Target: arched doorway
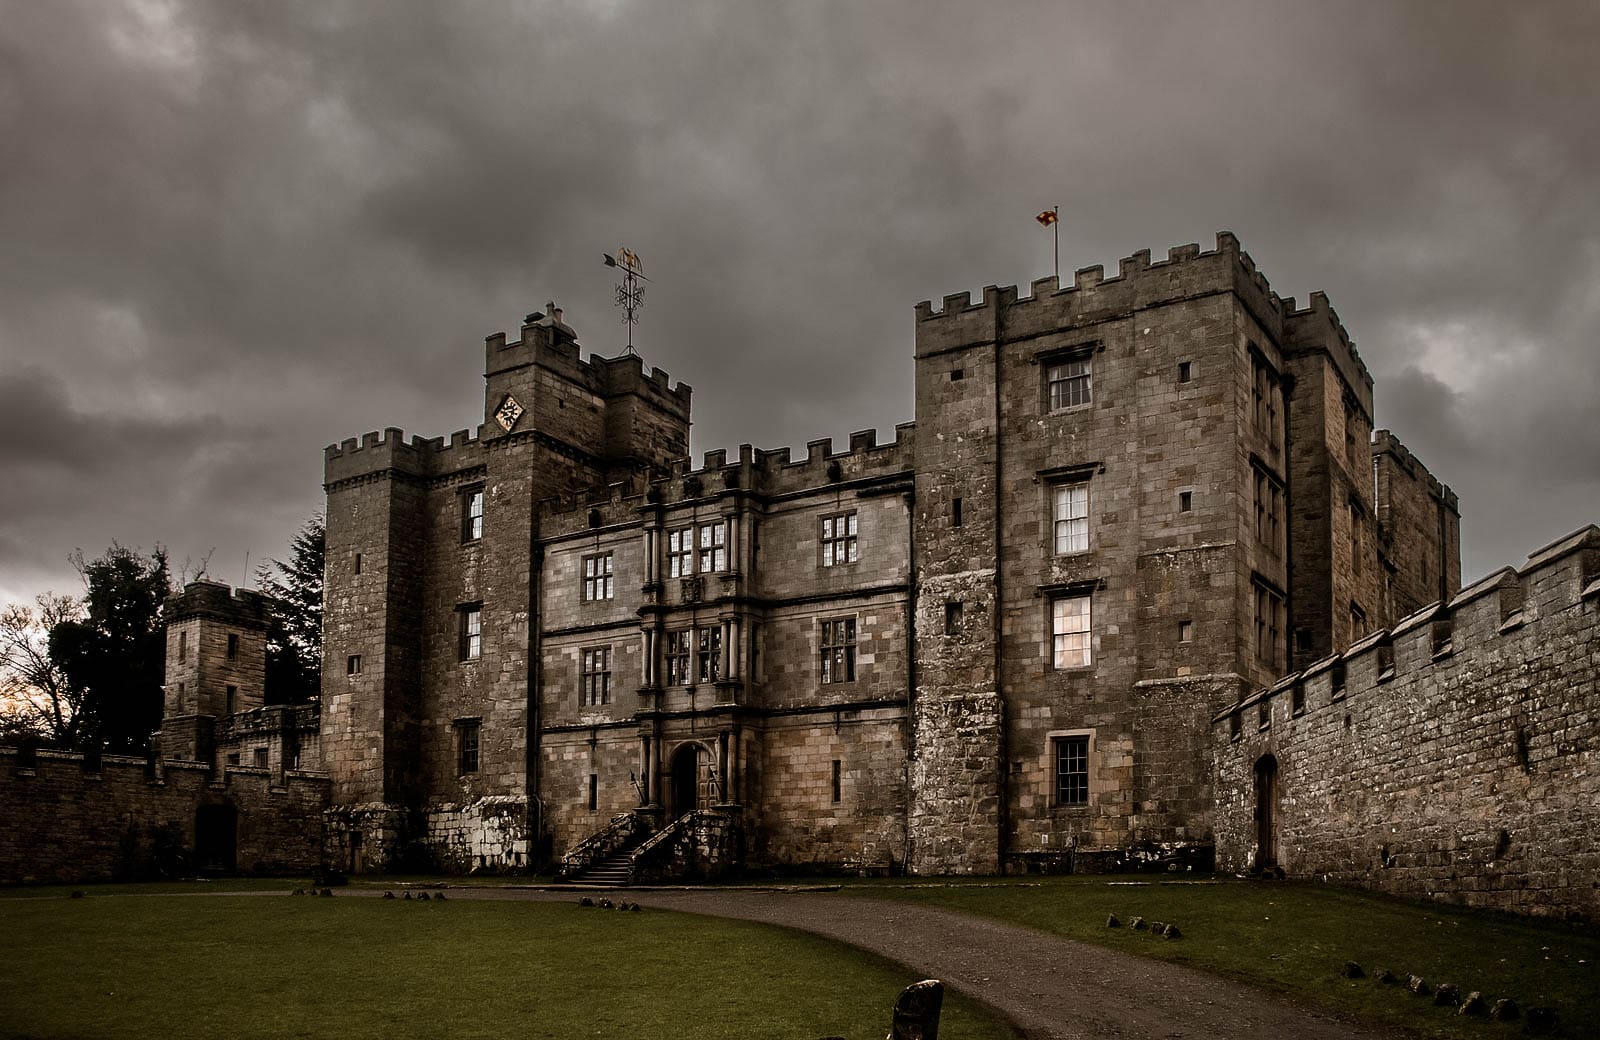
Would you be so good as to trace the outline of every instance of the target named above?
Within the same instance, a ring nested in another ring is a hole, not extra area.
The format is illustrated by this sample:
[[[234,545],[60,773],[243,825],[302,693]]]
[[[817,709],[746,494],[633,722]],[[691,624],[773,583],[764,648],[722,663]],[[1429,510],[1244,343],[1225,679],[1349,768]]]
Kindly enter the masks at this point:
[[[1256,870],[1268,870],[1277,867],[1277,855],[1274,818],[1277,795],[1278,763],[1273,755],[1269,754],[1262,757],[1256,762],[1254,770],[1256,803],[1255,812],[1256,836]]]
[[[679,745],[670,761],[670,812],[673,819],[698,808],[710,807],[717,800],[714,793],[713,760],[709,749],[701,743],[689,741]]]
[[[230,801],[220,801],[198,805],[195,816],[195,845],[194,866],[201,871],[232,871],[236,869],[237,846],[237,811]]]

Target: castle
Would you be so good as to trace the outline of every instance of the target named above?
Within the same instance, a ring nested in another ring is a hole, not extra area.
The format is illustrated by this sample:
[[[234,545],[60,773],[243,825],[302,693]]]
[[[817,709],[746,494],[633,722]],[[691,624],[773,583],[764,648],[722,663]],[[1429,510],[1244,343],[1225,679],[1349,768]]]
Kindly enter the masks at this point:
[[[385,870],[417,857],[446,870],[520,869],[555,859],[568,874],[614,871],[631,878],[755,867],[958,873],[1112,869],[1137,864],[1294,866],[1293,842],[1238,820],[1277,803],[1238,761],[1291,724],[1243,740],[1236,720],[1291,684],[1303,688],[1432,604],[1444,611],[1460,588],[1458,500],[1394,436],[1374,426],[1371,376],[1324,295],[1280,300],[1230,233],[1208,251],[1192,245],[1124,258],[1114,278],[1087,267],[1066,287],[1051,279],[916,306],[915,419],[882,445],[872,432],[809,443],[805,457],[749,447],[687,460],[691,389],[631,355],[584,358],[559,308],[529,315],[516,338],[487,337],[483,425],[442,439],[375,433],[328,447],[324,655],[320,710],[260,707],[260,604],[216,586],[193,585],[172,605],[162,760],[326,785],[322,853],[345,870]],[[1580,537],[1578,579],[1599,560]],[[1574,593],[1571,605],[1592,620],[1594,595]]]

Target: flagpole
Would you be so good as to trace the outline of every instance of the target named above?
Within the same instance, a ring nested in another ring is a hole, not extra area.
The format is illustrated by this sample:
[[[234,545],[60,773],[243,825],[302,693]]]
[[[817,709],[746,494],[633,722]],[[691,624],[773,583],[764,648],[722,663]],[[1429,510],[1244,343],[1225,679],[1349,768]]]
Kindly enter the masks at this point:
[[[1053,223],[1054,239],[1054,261],[1056,280],[1060,289],[1059,244],[1059,202],[1055,208],[1056,219]]]

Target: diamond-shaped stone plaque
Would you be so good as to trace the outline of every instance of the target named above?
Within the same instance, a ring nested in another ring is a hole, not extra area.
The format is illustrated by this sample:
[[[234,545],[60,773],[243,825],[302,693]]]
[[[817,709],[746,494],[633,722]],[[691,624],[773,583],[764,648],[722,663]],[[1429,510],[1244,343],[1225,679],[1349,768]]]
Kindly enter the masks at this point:
[[[503,400],[495,412],[495,418],[505,431],[510,432],[524,413],[524,408],[516,401],[514,397],[508,394]]]

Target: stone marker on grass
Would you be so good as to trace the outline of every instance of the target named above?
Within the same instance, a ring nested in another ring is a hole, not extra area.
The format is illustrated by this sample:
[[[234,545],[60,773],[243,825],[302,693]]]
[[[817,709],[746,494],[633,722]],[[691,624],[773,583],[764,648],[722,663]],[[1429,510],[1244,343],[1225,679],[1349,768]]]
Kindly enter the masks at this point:
[[[1114,913],[1107,916],[1106,928],[1117,928],[1121,926],[1120,921]]]
[[[1490,1010],[1490,1016],[1493,1020],[1502,1022],[1515,1020],[1520,1017],[1520,1009],[1515,1000],[1510,998],[1502,998],[1494,1002]]]
[[[915,983],[903,990],[894,1006],[890,1033],[887,1040],[937,1040],[944,987],[940,980],[930,979]]]
[[[1352,961],[1346,961],[1341,971],[1341,975],[1346,978],[1353,979],[1360,979],[1365,977],[1365,973],[1361,966],[1357,963]]]
[[[1458,1014],[1480,1016],[1486,1015],[1488,1011],[1488,1005],[1480,991],[1472,991],[1463,999],[1458,1010]]]
[[[1441,983],[1436,989],[1434,996],[1434,1005],[1439,1006],[1446,1006],[1453,1007],[1458,1005],[1461,999],[1459,988],[1451,983]]]
[[[1407,988],[1413,995],[1420,996],[1430,996],[1432,991],[1431,988],[1422,977],[1415,975],[1408,975],[1406,983]]]

